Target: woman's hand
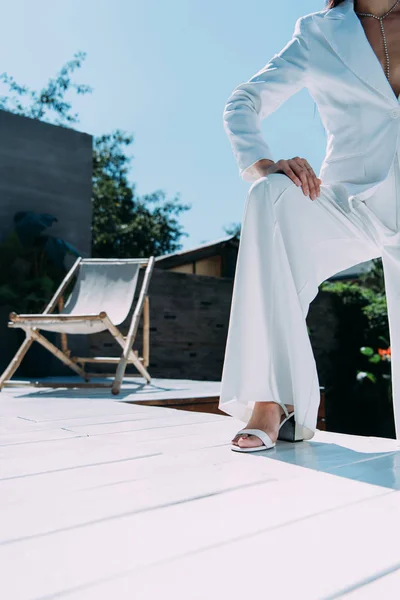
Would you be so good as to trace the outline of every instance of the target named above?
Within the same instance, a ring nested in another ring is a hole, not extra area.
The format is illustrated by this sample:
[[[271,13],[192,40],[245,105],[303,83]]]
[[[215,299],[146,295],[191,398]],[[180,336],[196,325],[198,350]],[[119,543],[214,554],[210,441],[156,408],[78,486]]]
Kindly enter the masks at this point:
[[[287,160],[280,160],[274,163],[274,162],[264,159],[260,163],[260,167],[263,176],[273,173],[282,173],[288,176],[297,186],[301,186],[304,194],[314,200],[320,195],[320,186],[322,182],[316,175],[306,159],[298,157]]]

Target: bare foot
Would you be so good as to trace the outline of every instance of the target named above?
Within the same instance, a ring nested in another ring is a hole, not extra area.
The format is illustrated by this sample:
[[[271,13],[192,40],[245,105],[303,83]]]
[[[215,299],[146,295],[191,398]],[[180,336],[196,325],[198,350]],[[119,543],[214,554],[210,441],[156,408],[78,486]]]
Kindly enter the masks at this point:
[[[256,428],[265,431],[269,436],[273,442],[276,442],[279,432],[279,426],[283,419],[286,418],[283,408],[275,402],[256,402],[250,420],[245,428]],[[232,440],[232,444],[242,447],[251,447],[262,446],[263,442],[257,436],[249,434],[237,434]],[[287,410],[292,413],[294,409],[293,405],[286,405]]]

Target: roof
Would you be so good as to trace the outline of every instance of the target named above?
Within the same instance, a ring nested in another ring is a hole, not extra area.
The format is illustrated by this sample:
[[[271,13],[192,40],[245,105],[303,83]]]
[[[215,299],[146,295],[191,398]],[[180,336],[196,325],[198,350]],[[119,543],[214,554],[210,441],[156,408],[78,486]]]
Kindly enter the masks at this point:
[[[171,267],[192,262],[212,256],[219,253],[224,248],[227,246],[239,247],[239,237],[230,235],[201,245],[193,248],[172,253],[156,257],[155,260],[157,264],[155,265],[161,268],[171,268]]]
[[[239,244],[239,237],[232,235],[209,242],[203,244],[193,248],[163,255],[155,258],[156,267],[168,269],[177,266],[197,261],[218,254],[221,250],[227,246],[238,248]],[[330,280],[352,278],[357,277],[371,268],[371,261],[366,261],[339,272],[328,279]]]
[[[372,261],[368,260],[348,268],[335,274],[335,275],[329,278],[329,280],[353,278],[356,278],[370,270],[372,265]]]

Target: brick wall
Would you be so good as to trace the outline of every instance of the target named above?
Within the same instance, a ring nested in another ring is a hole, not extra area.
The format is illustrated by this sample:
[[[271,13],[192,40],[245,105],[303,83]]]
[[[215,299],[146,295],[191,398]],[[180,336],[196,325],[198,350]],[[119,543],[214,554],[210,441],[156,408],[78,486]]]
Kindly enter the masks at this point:
[[[155,377],[196,379],[203,380],[220,380],[221,376],[228,326],[233,283],[232,278],[218,278],[154,269],[149,291],[150,305],[150,374]],[[329,354],[335,343],[335,333],[336,321],[330,306],[330,295],[321,291],[311,305],[307,319],[321,383],[323,386],[331,371]],[[108,333],[100,333],[90,337],[90,356],[119,356],[120,350]],[[141,322],[135,347],[141,352],[142,344],[142,324]],[[128,328],[128,320],[121,327],[125,335]],[[143,271],[139,277],[138,292],[142,279]]]

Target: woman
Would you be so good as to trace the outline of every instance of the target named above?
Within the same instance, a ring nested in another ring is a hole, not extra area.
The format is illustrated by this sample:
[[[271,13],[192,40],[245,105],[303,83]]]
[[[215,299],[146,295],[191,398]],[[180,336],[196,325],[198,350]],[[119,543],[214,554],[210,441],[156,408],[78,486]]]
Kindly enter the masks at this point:
[[[300,18],[296,23],[293,37],[282,50],[248,81],[236,87],[227,101],[223,115],[225,128],[243,179],[252,183],[246,199],[234,286],[219,405],[221,410],[248,424],[232,439],[232,449],[238,451],[257,451],[274,447],[277,438],[293,441],[314,437],[320,396],[318,376],[305,320],[310,303],[317,294],[319,284],[333,275],[353,265],[381,256],[385,275],[392,357],[392,385],[397,440],[400,434],[400,364],[397,355],[400,338],[400,237],[397,209],[400,199],[400,35],[400,0],[332,0],[326,9]],[[288,98],[303,87],[307,87],[319,110],[327,135],[326,155],[318,177],[306,159],[298,157],[276,161],[261,133],[261,122]]]

